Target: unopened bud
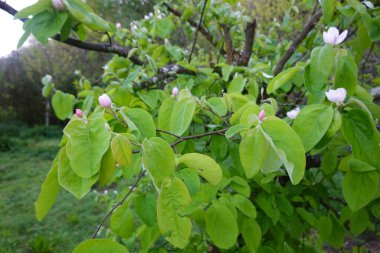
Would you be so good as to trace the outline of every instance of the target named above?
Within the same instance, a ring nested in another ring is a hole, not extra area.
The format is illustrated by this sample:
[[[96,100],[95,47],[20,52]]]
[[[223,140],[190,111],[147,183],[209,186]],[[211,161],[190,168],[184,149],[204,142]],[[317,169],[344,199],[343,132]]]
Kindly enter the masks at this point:
[[[265,117],[265,111],[263,110],[262,109],[259,113],[258,117],[260,121],[263,121]]]
[[[99,96],[99,104],[104,108],[110,108],[112,104],[112,102],[110,98],[107,94],[102,94],[104,95]]]
[[[83,111],[79,109],[75,109],[75,115],[80,118],[83,116]]]
[[[178,96],[179,91],[178,87],[174,87],[172,90],[172,96],[176,97],[177,96]]]
[[[116,28],[119,29],[121,28],[121,23],[117,22],[119,23],[116,23]]]
[[[58,11],[62,11],[66,9],[66,8],[62,0],[52,0],[52,4],[55,10]]]

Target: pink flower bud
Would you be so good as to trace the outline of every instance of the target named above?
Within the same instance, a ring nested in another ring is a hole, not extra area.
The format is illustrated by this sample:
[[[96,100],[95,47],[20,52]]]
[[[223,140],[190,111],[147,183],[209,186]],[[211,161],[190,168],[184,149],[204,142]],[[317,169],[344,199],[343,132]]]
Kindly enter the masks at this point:
[[[119,29],[121,28],[121,23],[117,22],[119,23],[116,23],[116,28]]]
[[[174,87],[172,90],[172,96],[176,97],[177,96],[178,96],[179,91],[178,87]]]
[[[263,121],[265,117],[265,111],[263,110],[262,109],[259,113],[258,117],[260,121]]]
[[[58,11],[62,11],[66,9],[64,4],[62,0],[52,0],[52,4],[55,10]]]
[[[79,109],[75,109],[75,115],[80,118],[83,116],[83,111]]]
[[[110,98],[107,94],[102,94],[104,95],[99,96],[98,101],[99,99],[99,104],[104,108],[110,108],[112,104],[112,102]]]

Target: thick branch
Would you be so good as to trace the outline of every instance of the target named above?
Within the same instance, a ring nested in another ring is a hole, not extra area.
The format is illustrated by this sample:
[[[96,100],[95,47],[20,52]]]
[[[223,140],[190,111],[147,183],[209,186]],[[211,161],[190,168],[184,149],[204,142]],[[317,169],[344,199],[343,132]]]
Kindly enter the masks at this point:
[[[98,44],[85,42],[70,38],[69,38],[65,41],[61,41],[61,39],[60,35],[57,35],[53,37],[54,40],[82,49],[93,51],[109,53],[114,53],[118,55],[123,57],[127,57],[129,53],[129,49],[122,47],[113,45],[105,44]],[[0,1],[0,9],[1,9],[13,16],[15,16],[18,11],[16,10],[5,2]],[[142,60],[135,56],[132,56],[130,59],[133,63],[139,65],[143,65],[144,63]],[[21,19],[22,23],[26,21],[26,19]]]
[[[226,63],[228,64],[232,64],[233,62],[233,55],[232,40],[230,35],[229,28],[226,24],[222,24],[222,27],[224,32],[225,38],[226,50],[227,56]]]
[[[322,15],[322,11],[320,10],[319,10],[310,18],[301,32],[294,40],[291,45],[282,57],[276,66],[275,70],[274,71],[274,75],[276,75],[280,73],[284,67],[286,63],[296,50],[297,48],[300,44],[306,37],[309,32],[313,29],[318,22]]]
[[[240,58],[239,66],[248,66],[249,60],[251,56],[252,53],[252,49],[254,41],[256,26],[256,19],[252,22],[248,22],[245,30],[246,38],[245,36],[245,41],[244,50]]]

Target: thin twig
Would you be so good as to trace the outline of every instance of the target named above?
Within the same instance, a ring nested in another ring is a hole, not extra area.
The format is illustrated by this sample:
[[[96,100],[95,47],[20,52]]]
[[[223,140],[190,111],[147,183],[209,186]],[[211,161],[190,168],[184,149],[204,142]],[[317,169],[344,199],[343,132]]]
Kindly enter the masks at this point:
[[[113,44],[110,34],[107,32],[104,33],[107,35],[109,41],[109,45],[112,46]]]
[[[108,212],[99,224],[96,229],[92,237],[92,238],[96,238],[100,230],[103,225],[117,208],[122,205],[125,201],[135,189],[140,181],[143,177],[145,175],[145,171],[143,171],[138,177],[137,179],[125,196],[118,202],[114,204],[112,208]]]
[[[375,43],[372,43],[372,44],[365,59],[365,60],[362,65],[361,76],[361,78],[362,80],[365,72],[366,65],[372,52],[374,48]]]
[[[296,50],[297,48],[300,44],[306,37],[309,32],[313,29],[318,22],[322,15],[322,11],[318,10],[308,21],[305,26],[301,32],[294,40],[291,45],[279,61],[275,68],[274,72],[274,76],[280,73],[284,67],[286,63]]]
[[[200,17],[196,30],[192,46],[189,57],[188,61],[190,64],[192,56],[192,55],[194,52],[197,39],[198,33],[202,23],[204,13],[206,8],[207,2],[209,0],[205,0],[204,3],[201,13]]]
[[[228,127],[227,127],[223,129],[210,132],[208,132],[200,134],[188,136],[181,137],[181,138],[172,143],[171,142],[171,147],[173,147],[182,142],[186,140],[193,139],[198,139],[206,136],[220,134],[218,135],[222,135],[230,128]]]
[[[165,133],[165,134],[173,136],[179,139],[183,138],[182,137],[173,133],[169,132],[165,130],[160,129],[156,129],[157,132]]]

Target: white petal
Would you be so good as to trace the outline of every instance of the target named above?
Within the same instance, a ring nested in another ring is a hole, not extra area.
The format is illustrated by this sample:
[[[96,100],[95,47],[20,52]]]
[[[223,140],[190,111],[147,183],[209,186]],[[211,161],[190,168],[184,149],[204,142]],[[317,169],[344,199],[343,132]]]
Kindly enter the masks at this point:
[[[327,32],[327,33],[336,38],[339,36],[339,30],[335,27],[330,27]]]
[[[343,42],[347,36],[348,32],[347,30],[346,30],[342,32],[338,37],[335,42],[335,45],[337,45]]]
[[[335,45],[335,37],[331,34],[327,32],[323,32],[323,37],[325,45],[326,44]]]
[[[287,117],[291,119],[295,119],[300,111],[299,107],[296,108],[288,112],[287,113]]]
[[[336,91],[334,90],[330,90],[327,92],[325,92],[326,96],[329,101],[334,103],[338,102],[337,100]]]
[[[344,88],[340,88],[336,89],[337,94],[337,98],[338,102],[343,102],[345,100],[347,93],[346,89]]]
[[[368,7],[366,8],[373,9],[374,8],[374,4],[370,1],[363,1],[362,3]]]

